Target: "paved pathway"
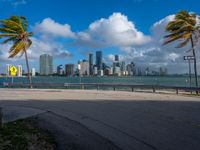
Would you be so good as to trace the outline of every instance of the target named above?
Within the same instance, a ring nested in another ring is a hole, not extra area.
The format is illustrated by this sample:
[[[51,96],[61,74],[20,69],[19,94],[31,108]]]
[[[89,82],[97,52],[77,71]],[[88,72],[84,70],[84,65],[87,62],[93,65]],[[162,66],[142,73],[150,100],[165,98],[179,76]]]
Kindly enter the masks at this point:
[[[200,98],[162,94],[140,93],[118,92],[108,92],[86,91],[53,91],[45,90],[41,91],[35,90],[36,91],[23,90],[11,91],[17,96],[9,95],[9,90],[0,90],[0,106],[9,112],[17,112],[22,111],[20,114],[24,115],[24,110],[28,116],[39,114],[46,112],[50,112],[62,118],[70,119],[84,126],[88,129],[111,142],[117,147],[124,150],[152,150],[175,150],[179,149],[184,150],[200,150]]]

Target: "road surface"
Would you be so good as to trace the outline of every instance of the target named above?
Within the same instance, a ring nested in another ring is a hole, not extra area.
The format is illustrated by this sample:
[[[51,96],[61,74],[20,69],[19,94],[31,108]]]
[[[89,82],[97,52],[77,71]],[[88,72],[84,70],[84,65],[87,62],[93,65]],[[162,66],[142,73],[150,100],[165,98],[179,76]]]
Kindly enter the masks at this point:
[[[31,116],[38,114],[44,120],[49,124],[53,123],[53,124],[59,132],[68,134],[66,126],[68,121],[72,121],[73,125],[78,127],[73,130],[80,130],[80,135],[82,130],[87,130],[87,132],[82,134],[89,139],[84,142],[88,142],[94,138],[97,142],[100,136],[103,140],[96,144],[104,142],[108,149],[135,150],[200,150],[200,97],[182,96],[167,94],[140,93],[105,91],[56,90],[16,90],[0,89],[0,106],[3,107],[6,115],[5,121],[10,121],[19,118]],[[80,136],[79,140],[84,138]],[[50,129],[53,126],[49,126]],[[95,133],[98,136],[94,136]],[[87,134],[92,133],[91,135]]]

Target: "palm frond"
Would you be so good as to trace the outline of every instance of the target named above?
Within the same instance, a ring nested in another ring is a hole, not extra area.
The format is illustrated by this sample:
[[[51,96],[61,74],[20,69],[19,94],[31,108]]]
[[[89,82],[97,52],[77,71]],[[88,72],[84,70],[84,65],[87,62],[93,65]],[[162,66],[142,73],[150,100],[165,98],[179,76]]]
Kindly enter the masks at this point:
[[[23,33],[24,31],[23,26],[22,28],[21,24],[19,24],[16,22],[12,20],[8,20],[10,19],[6,20],[2,20],[0,21],[3,25],[4,27],[9,28],[16,31],[18,33]]]
[[[29,38],[26,43],[26,51],[32,44],[32,42]]]
[[[171,34],[169,34],[165,36],[166,40],[164,41],[164,45],[179,40],[184,40],[184,41],[177,45],[176,48],[180,48],[186,46],[190,40],[191,37],[191,35],[192,37],[196,30],[196,14],[192,14],[187,11],[183,10],[176,14],[175,18],[176,19],[168,23],[168,25],[166,27],[166,31],[167,31]]]
[[[12,41],[16,41],[16,36],[11,36],[13,37],[8,38],[1,43],[5,44]]]
[[[0,32],[5,33],[18,33],[16,31],[9,28],[6,28],[2,27],[1,29],[0,27]]]
[[[26,17],[21,16],[20,18],[22,23],[22,28],[23,26],[24,31],[26,31],[28,27],[28,19],[27,21]]]
[[[165,40],[164,45],[168,44],[182,38],[186,35],[183,34],[178,34],[180,35],[175,35],[166,39],[166,42]]]
[[[0,34],[0,38],[4,37],[17,36],[18,36],[18,34],[8,33],[2,33],[4,34]]]
[[[14,45],[12,48],[11,50],[10,48],[10,53],[9,58],[13,58],[14,57],[19,53],[22,51],[24,51],[25,47],[26,47],[26,43],[23,41],[21,40],[19,41],[15,44]]]
[[[181,48],[185,46],[190,42],[190,38],[187,39],[183,42],[176,46],[175,48]]]

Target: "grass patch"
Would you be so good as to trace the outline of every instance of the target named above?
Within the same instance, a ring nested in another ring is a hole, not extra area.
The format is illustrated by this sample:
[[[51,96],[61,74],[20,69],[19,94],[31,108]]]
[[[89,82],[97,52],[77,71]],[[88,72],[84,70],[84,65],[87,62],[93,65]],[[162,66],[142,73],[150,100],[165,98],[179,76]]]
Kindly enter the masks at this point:
[[[47,132],[44,131],[36,127],[30,119],[26,119],[24,120],[19,120],[17,121],[4,124],[4,125],[3,129],[0,129],[0,150],[45,150],[55,150],[56,148],[56,144],[53,137]]]

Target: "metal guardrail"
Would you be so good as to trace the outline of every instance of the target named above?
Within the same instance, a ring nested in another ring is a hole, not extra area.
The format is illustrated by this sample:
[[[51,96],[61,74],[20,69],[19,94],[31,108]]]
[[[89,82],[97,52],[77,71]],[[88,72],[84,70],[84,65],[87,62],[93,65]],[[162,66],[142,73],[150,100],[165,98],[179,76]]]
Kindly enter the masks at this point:
[[[73,87],[75,87],[79,89],[87,89],[88,87],[92,87],[92,89],[96,89],[99,90],[102,88],[112,88],[114,91],[120,88],[129,88],[133,93],[135,90],[136,89],[145,89],[152,90],[155,94],[156,90],[172,90],[176,91],[176,95],[177,93],[178,95],[179,91],[195,92],[198,91],[200,94],[200,88],[192,87],[174,86],[170,86],[152,85],[148,85],[134,84],[130,84],[112,83],[34,83],[32,84],[33,88],[60,88],[69,89]],[[26,83],[8,83],[4,82],[3,84],[3,88],[28,88],[30,84]]]

